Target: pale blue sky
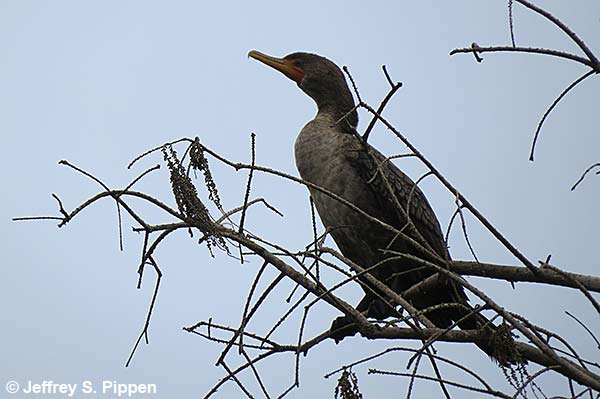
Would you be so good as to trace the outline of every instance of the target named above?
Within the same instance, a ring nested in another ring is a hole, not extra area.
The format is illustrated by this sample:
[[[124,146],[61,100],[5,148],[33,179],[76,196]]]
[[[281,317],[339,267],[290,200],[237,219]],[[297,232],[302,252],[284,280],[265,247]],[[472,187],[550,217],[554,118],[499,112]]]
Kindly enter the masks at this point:
[[[567,96],[548,119],[539,142],[535,164],[527,161],[532,135],[540,117],[553,99],[585,70],[574,63],[531,55],[488,54],[480,65],[469,55],[448,56],[450,50],[476,41],[481,45],[509,43],[506,1],[401,2],[377,7],[360,1],[284,3],[280,2],[34,1],[0,1],[0,127],[6,145],[0,171],[5,190],[0,205],[4,259],[1,275],[0,387],[9,380],[78,383],[82,380],[157,383],[160,397],[201,398],[225,372],[213,365],[221,348],[185,332],[180,328],[210,317],[221,323],[236,325],[258,262],[242,265],[218,252],[214,259],[183,232],[166,241],[157,257],[165,275],[150,330],[150,346],[141,346],[129,369],[123,366],[144,322],[154,277],[148,273],[142,290],[135,290],[141,237],[131,232],[132,220],[124,219],[125,252],[118,250],[116,210],[110,201],[95,205],[59,231],[54,222],[11,223],[12,216],[56,214],[52,193],[59,194],[68,210],[99,190],[97,185],[56,163],[64,158],[91,172],[115,188],[123,187],[140,171],[161,161],[159,155],[142,162],[135,171],[125,170],[129,161],[144,150],[179,137],[197,135],[211,148],[234,160],[249,161],[249,132],[257,133],[257,163],[295,174],[292,149],[296,134],[314,114],[314,104],[286,77],[245,56],[251,48],[281,56],[294,51],[314,51],[350,68],[365,100],[376,106],[388,88],[379,68],[385,63],[394,78],[405,83],[386,111],[386,116],[533,262],[552,254],[556,265],[577,273],[598,274],[598,256],[600,179],[592,175],[574,193],[568,190],[586,167],[600,160],[598,125],[598,79],[590,79]],[[594,359],[593,342],[562,312],[569,309],[598,333],[599,319],[578,292],[519,284],[514,291],[509,286],[470,278],[503,305],[565,335]],[[311,240],[306,188],[257,174],[253,195],[266,198],[286,215],[284,220],[257,207],[245,222],[251,230],[298,250]],[[385,347],[390,342],[368,342],[356,337],[337,346],[328,341],[302,359],[301,387],[289,397],[332,397],[335,380],[321,377],[340,365]],[[600,3],[596,0],[536,1],[562,19],[598,54],[600,50]],[[517,44],[577,51],[560,30],[515,4]],[[397,354],[355,370],[366,398],[404,396],[406,380],[367,375],[368,367],[403,369],[408,356]],[[443,355],[456,356],[504,388],[502,373],[481,352],[464,345],[437,345]],[[243,199],[245,176],[211,162],[225,208],[237,207]],[[517,263],[472,220],[469,233],[480,259],[497,263]],[[283,356],[262,365],[266,381],[274,393],[293,381],[293,357]],[[431,179],[422,185],[443,225],[453,212],[453,199]],[[264,332],[280,315],[291,284],[281,287],[251,328]],[[138,186],[173,205],[165,168]],[[308,321],[307,335],[323,332],[338,313],[323,304]],[[372,134],[372,143],[389,155],[406,150],[381,127]],[[457,231],[450,242],[454,259],[471,258]],[[235,384],[227,384],[216,397],[242,397]],[[279,333],[281,342],[295,343],[295,324]],[[423,170],[414,163],[405,160],[398,164],[415,178]],[[347,300],[355,304],[361,292],[346,289]],[[437,388],[423,383],[415,393],[438,392]],[[152,222],[166,221],[153,211]],[[362,114],[361,128],[365,128],[369,116]],[[558,377],[549,386],[564,386]]]

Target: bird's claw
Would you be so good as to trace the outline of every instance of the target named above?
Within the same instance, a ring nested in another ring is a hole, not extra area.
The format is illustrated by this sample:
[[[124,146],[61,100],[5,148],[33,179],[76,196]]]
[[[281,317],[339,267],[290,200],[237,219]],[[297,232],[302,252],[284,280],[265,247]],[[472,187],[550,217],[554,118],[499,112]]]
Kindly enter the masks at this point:
[[[355,335],[358,331],[357,326],[345,316],[335,318],[330,328],[330,337],[335,340],[336,345],[346,337]]]

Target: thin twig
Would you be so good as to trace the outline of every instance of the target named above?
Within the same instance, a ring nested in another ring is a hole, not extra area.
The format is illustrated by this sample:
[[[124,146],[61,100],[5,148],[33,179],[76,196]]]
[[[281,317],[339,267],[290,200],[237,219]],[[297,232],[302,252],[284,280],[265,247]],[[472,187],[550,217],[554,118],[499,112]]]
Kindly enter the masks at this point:
[[[58,196],[56,194],[52,193],[52,197],[58,202],[59,207],[59,211],[64,217],[65,218],[69,218],[69,216],[65,209],[64,208],[62,202]]]
[[[513,0],[509,0],[508,3],[508,10],[509,28],[512,46],[516,47],[513,22]]]
[[[157,298],[161,280],[162,276],[162,272],[156,263],[153,258],[150,257],[149,260],[155,271],[157,276],[156,282],[153,294],[149,308],[147,314],[146,320],[143,328],[135,344],[125,365],[125,367],[128,367],[143,337],[148,345],[148,332],[150,321],[154,307]]]
[[[586,58],[569,53],[561,51],[543,48],[525,47],[499,46],[488,46],[484,47],[478,46],[477,47],[459,48],[455,49],[450,52],[450,55],[454,55],[460,53],[476,53],[499,52],[527,53],[531,53],[552,56],[570,60],[580,63],[595,70],[596,72],[600,72],[600,65],[595,65],[593,62]]]
[[[380,115],[378,115],[374,109],[367,104],[362,104],[362,106],[374,115],[377,115],[378,119],[404,143],[438,179],[448,190],[458,197],[464,207],[470,210],[471,212],[505,247],[510,252],[535,274],[538,269],[512,244],[473,206],[433,165],[429,160],[425,157],[390,123]]]
[[[478,51],[480,47],[479,46],[476,42],[472,42],[471,47],[472,50],[473,48],[473,53],[474,57],[478,63],[479,63],[483,62],[483,58],[480,56],[479,51]]]
[[[244,203],[242,212],[240,220],[239,231],[242,234],[244,230],[244,225],[250,192],[255,163],[255,139],[256,135],[253,131],[251,134],[251,167],[249,171],[248,177],[244,199]]]
[[[434,358],[432,357],[427,357],[430,362],[437,378],[437,381],[446,399],[451,399],[451,396],[446,386],[446,380],[442,378],[441,373]],[[426,349],[426,352],[430,353],[432,348],[430,347]]]
[[[313,235],[313,239],[315,256],[315,261],[316,277],[320,282],[320,270],[318,253],[318,249],[319,245],[318,242],[317,231],[316,214],[314,201],[311,195],[309,197],[311,216],[311,222]]]
[[[598,314],[600,315],[600,305],[590,293],[588,289],[582,284],[579,281],[575,280],[573,282],[590,302],[593,306]],[[547,263],[543,263],[542,267],[547,268],[568,278],[569,278],[569,275],[561,270]]]
[[[192,143],[195,141],[191,139],[186,137],[183,137],[183,138],[173,141],[165,143],[146,151],[135,158],[128,164],[127,169],[129,169],[138,161],[148,155],[154,152],[159,151],[165,146],[168,145],[172,145],[185,141]]]
[[[223,360],[220,365],[225,369],[228,374],[228,378],[230,378],[234,380],[234,381],[246,396],[250,399],[254,399],[254,397],[243,384],[237,377],[235,372],[232,371]],[[245,363],[250,366],[253,364]]]
[[[358,103],[362,103],[362,100],[356,84],[352,76],[349,72],[349,71],[348,67],[344,65],[342,69],[346,74],[349,77],[353,90],[357,97]]]
[[[145,259],[148,247],[148,244],[150,236],[150,232],[148,230],[144,230],[144,237],[142,249],[141,254],[141,260],[140,264],[138,268],[138,282],[136,288],[139,289],[141,288],[143,276],[143,272],[145,268],[145,263],[146,265]]]
[[[326,379],[344,370],[345,369],[369,362],[373,360],[393,352],[399,351],[413,353],[418,351],[419,349],[404,347],[392,347],[383,350],[377,353],[345,365],[324,375],[325,380]],[[476,372],[461,364],[447,358],[434,354],[428,353],[424,353],[425,356],[434,358],[446,364],[454,367],[464,372],[472,377],[476,380],[486,389],[491,390],[491,386],[481,377]]]
[[[73,169],[86,176],[97,183],[103,188],[107,191],[110,191],[109,187],[105,184],[99,179],[90,173],[80,168],[66,160],[62,160],[58,162],[60,165],[64,165],[69,167]]]
[[[298,183],[304,185],[309,188],[320,192],[334,199],[367,220],[372,222],[393,233],[398,235],[417,250],[430,255],[435,258],[437,256],[412,237],[377,218],[370,215],[357,206],[331,191],[310,182],[283,172],[274,169],[255,165],[254,170],[278,176]],[[220,161],[232,167],[236,170],[249,169],[253,166],[245,164],[232,162],[206,147],[202,147],[205,151]],[[373,108],[368,108],[374,112]]]
[[[252,308],[243,319],[239,329],[235,331],[234,335],[232,337],[229,341],[226,347],[222,352],[219,357],[216,363],[217,365],[223,362],[227,354],[230,349],[234,344],[238,336],[243,333],[245,325],[246,325],[256,312],[267,297],[281,280],[283,279],[284,275],[283,273],[280,273],[269,285],[261,294],[257,301]],[[267,264],[269,262],[264,262]]]
[[[585,385],[595,387],[600,389],[600,377],[582,368],[568,360],[557,355],[555,351],[543,340],[535,330],[528,329],[511,314],[497,304],[487,295],[483,292],[467,282],[461,277],[435,264],[411,255],[398,253],[389,250],[390,253],[395,253],[399,256],[413,261],[419,264],[427,265],[435,269],[442,274],[457,282],[470,291],[486,303],[486,304],[500,315],[525,336],[538,348],[547,359],[542,365],[550,366],[554,364],[562,366],[557,371],[562,374],[575,379]],[[541,359],[537,359],[536,362],[541,362]]]
[[[284,313],[267,333],[265,336],[265,339],[268,339],[283,323],[302,303],[308,296],[310,292],[305,291],[298,300],[287,309],[285,313]]]
[[[475,261],[475,262],[479,263],[479,260],[471,243],[468,235],[466,223],[462,210],[462,208],[458,202],[458,199],[457,202],[457,209],[458,213],[461,223],[461,228],[463,232],[463,236],[472,255]]]
[[[597,167],[600,167],[600,163],[596,163],[587,168],[581,176],[571,188],[571,191],[574,191],[579,184],[583,181],[588,173],[593,169]],[[597,171],[596,174],[599,175],[600,173],[600,171]]]
[[[138,182],[144,177],[150,173],[156,170],[160,170],[160,164],[158,164],[153,167],[149,168],[143,172],[138,176],[128,185],[127,185],[123,191],[128,191]]]
[[[270,399],[271,397],[268,392],[261,378],[257,368],[256,369],[254,359],[251,359],[247,353],[243,348],[240,348],[242,354],[246,360],[247,364],[249,364],[252,371],[255,377],[255,379],[259,385],[262,391],[265,396],[265,398]]]
[[[592,331],[582,322],[576,317],[568,311],[565,311],[566,314],[572,318],[585,329],[596,343],[597,344],[597,348],[600,349],[600,342],[596,337]]]
[[[486,394],[506,399],[512,399],[511,397],[501,392],[502,391],[484,389],[448,380],[442,380],[445,384],[467,390]],[[369,369],[369,374],[375,374],[406,377],[411,377],[413,373],[402,373],[398,372],[386,371],[374,369]],[[432,381],[438,381],[440,379],[425,375],[415,375],[415,378]]]
[[[65,219],[64,217],[52,216],[28,216],[26,217],[14,217],[10,219],[13,221],[32,221],[49,220],[53,220],[64,221]]]
[[[389,101],[394,95],[402,86],[402,82],[398,82],[394,83],[389,74],[385,65],[383,65],[382,69],[387,80],[391,87],[390,91],[389,91],[380,104],[377,110],[377,114],[382,114],[386,106]],[[370,134],[375,125],[377,119],[374,115],[362,136],[362,141],[367,142]]]
[[[594,54],[584,42],[567,26],[552,14],[529,2],[525,0],[516,0],[517,2],[530,9],[540,14],[553,23],[566,33],[577,45],[588,57],[591,62],[596,65],[591,67],[599,71],[600,67],[600,62]]]
[[[249,307],[254,293],[262,275],[268,264],[265,260],[261,266],[256,274],[245,303],[239,328],[239,350],[241,354],[243,347],[243,339],[244,335],[243,332],[245,327],[249,321],[248,312]]]
[[[570,84],[554,101],[546,111],[539,122],[535,132],[534,137],[531,148],[529,159],[530,161],[534,161],[534,153],[539,134],[541,130],[543,124],[548,116],[565,95],[577,85],[588,77],[599,72],[592,70],[590,70]]]
[[[537,371],[537,372],[527,378],[516,391],[513,395],[512,397],[513,399],[517,398],[520,393],[524,392],[524,391],[528,384],[535,384],[534,379],[546,372],[555,370],[558,366],[549,366]]]

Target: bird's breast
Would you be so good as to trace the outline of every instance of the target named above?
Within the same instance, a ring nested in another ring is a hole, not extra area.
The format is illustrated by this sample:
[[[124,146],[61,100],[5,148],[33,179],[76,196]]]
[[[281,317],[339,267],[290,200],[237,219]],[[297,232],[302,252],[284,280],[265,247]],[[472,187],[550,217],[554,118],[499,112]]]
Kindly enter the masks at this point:
[[[305,180],[335,194],[373,216],[380,217],[381,210],[377,208],[377,201],[365,180],[352,164],[352,160],[359,156],[361,145],[355,136],[332,128],[330,124],[317,118],[306,125],[302,130],[295,143],[295,152],[296,164],[301,177]],[[310,192],[323,225],[328,228],[342,253],[358,264],[367,265],[374,264],[381,255],[378,250],[390,241],[389,233],[366,221],[362,215],[352,210],[338,200],[311,187]]]
[[[356,137],[340,131],[327,120],[316,118],[304,127],[297,138],[295,145],[295,158],[297,167],[301,177],[305,180],[332,192],[355,204],[353,195],[363,182],[350,163],[353,156],[357,149],[357,142]]]

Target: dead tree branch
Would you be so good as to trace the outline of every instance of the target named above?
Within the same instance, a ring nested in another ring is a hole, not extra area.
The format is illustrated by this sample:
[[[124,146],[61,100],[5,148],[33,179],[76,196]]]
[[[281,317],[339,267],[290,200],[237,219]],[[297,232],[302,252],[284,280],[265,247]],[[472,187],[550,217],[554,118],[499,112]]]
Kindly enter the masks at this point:
[[[409,157],[417,158],[427,170],[414,186],[430,175],[449,192],[448,200],[457,205],[448,232],[455,218],[460,218],[463,237],[475,257],[475,262],[462,260],[448,261],[437,256],[423,237],[412,238],[404,231],[411,226],[410,212],[394,200],[397,211],[407,218],[406,226],[398,230],[334,193],[294,176],[256,163],[255,134],[251,138],[250,164],[233,161],[201,143],[199,138],[183,138],[152,148],[134,159],[129,167],[144,157],[160,153],[170,174],[174,206],[149,194],[133,190],[133,186],[159,166],[143,171],[123,189],[115,190],[94,175],[66,161],[60,162],[100,185],[100,190],[68,212],[57,195],[53,195],[58,203],[57,215],[17,218],[12,220],[57,220],[60,228],[102,199],[115,201],[121,222],[121,210],[135,222],[134,232],[143,233],[143,243],[138,270],[140,287],[146,265],[152,266],[157,277],[144,326],[127,362],[129,364],[143,338],[147,341],[151,320],[163,275],[159,266],[159,250],[171,234],[181,229],[200,235],[197,243],[205,243],[212,256],[217,249],[234,259],[229,247],[239,248],[239,261],[256,264],[254,281],[250,286],[241,317],[233,323],[202,321],[184,329],[223,348],[215,364],[224,369],[224,376],[204,397],[212,397],[226,382],[233,381],[247,397],[254,397],[253,388],[262,396],[271,397],[271,383],[262,373],[263,360],[285,355],[293,357],[291,383],[277,395],[283,397],[300,385],[301,357],[330,337],[329,329],[311,338],[305,338],[305,327],[314,322],[310,317],[317,306],[326,305],[343,313],[366,339],[415,340],[421,347],[408,349],[394,347],[351,363],[326,376],[342,373],[338,392],[359,395],[356,375],[350,373],[350,367],[366,364],[394,352],[407,352],[412,355],[404,361],[409,372],[388,371],[372,368],[370,373],[409,377],[408,397],[419,380],[435,381],[444,395],[450,399],[452,387],[502,398],[514,397],[539,390],[538,383],[548,374],[563,375],[572,397],[576,396],[575,383],[585,388],[578,393],[600,392],[600,364],[578,354],[569,341],[547,328],[534,325],[525,317],[507,308],[462,276],[474,276],[514,283],[525,282],[576,290],[600,312],[600,306],[592,294],[600,292],[600,278],[568,272],[544,262],[538,267],[501,233],[382,113],[402,84],[394,81],[384,65],[382,74],[391,87],[376,110],[361,98],[355,81],[345,67],[358,101],[355,109],[363,109],[371,115],[371,121],[360,138],[366,143],[378,121],[409,150],[406,154],[373,161],[377,169],[394,159]],[[359,265],[323,243],[330,231],[319,234],[313,211],[311,218],[311,236],[300,249],[287,248],[276,239],[253,234],[250,215],[258,202],[282,218],[281,213],[263,198],[253,198],[255,181],[265,174],[278,177],[282,186],[291,182],[325,194],[369,221],[391,232],[417,248],[422,257],[379,248],[388,258],[375,265]],[[427,318],[430,312],[458,304],[446,303],[419,310],[412,301],[427,290],[442,289],[449,280],[471,293],[479,303],[469,312],[491,318],[486,327],[501,321],[494,329],[458,330],[455,323],[446,329],[438,328]],[[461,362],[444,358],[435,351],[434,345],[443,342],[485,344],[503,340],[513,361],[500,362],[500,367],[514,389],[512,393],[502,392]],[[568,35],[585,56],[548,49],[517,47],[515,43],[511,0],[509,7],[512,46],[472,47],[453,50],[451,54],[472,53],[480,60],[480,54],[487,52],[525,52],[557,57],[580,63],[590,70],[562,92],[540,121],[532,149],[545,118],[571,89],[588,77],[600,72],[600,64],[590,49],[565,25],[552,15],[524,0],[514,0],[549,20]],[[466,210],[471,213],[523,266],[485,263],[478,261],[467,234],[467,221],[462,212]],[[434,271],[433,275],[402,292],[396,292],[371,273],[386,261],[408,258],[418,270]],[[371,319],[348,303],[340,294],[340,288],[350,285],[366,285],[397,313],[383,320]],[[209,164],[209,159],[227,170],[248,172],[243,198],[237,200],[233,208],[224,210]],[[277,287],[285,281],[295,286],[288,298],[286,310],[275,316],[273,325],[254,328],[258,312],[268,312]],[[276,337],[282,326],[291,324],[292,314],[302,317],[295,336],[281,343]],[[470,382],[454,381],[443,377],[441,363],[460,370]],[[198,191],[204,186],[208,199],[220,213],[218,218],[212,216]],[[161,223],[149,223],[144,214],[145,209],[162,212]],[[423,359],[431,363],[431,375],[423,374]],[[593,164],[577,181],[574,188],[599,164]],[[204,178],[203,184],[196,184],[192,178],[200,171]],[[254,379],[255,387],[250,389],[241,375]],[[574,319],[594,337],[584,320]],[[185,146],[181,158],[174,148]],[[389,181],[381,182],[393,195]],[[276,273],[265,282],[268,269]]]
[[[529,160],[534,162],[534,155],[536,146],[542,126],[548,116],[566,95],[577,85],[589,77],[600,73],[600,62],[598,58],[594,53],[578,36],[575,32],[553,15],[547,11],[525,0],[514,0],[529,9],[537,13],[562,30],[571,40],[584,54],[585,56],[578,55],[562,51],[547,48],[519,47],[515,45],[514,31],[512,14],[513,6],[513,1],[509,0],[509,14],[510,30],[512,46],[487,46],[473,45],[467,48],[456,48],[451,51],[450,55],[462,53],[472,53],[476,56],[478,61],[481,61],[478,54],[485,53],[498,52],[521,53],[529,53],[561,58],[581,64],[590,70],[571,83],[567,88],[563,90],[547,109],[540,120],[534,134],[530,152]]]

